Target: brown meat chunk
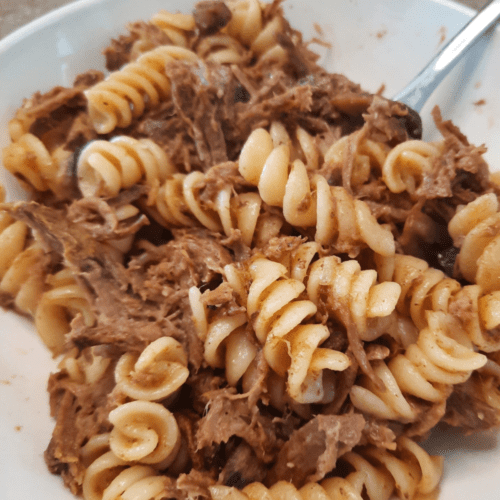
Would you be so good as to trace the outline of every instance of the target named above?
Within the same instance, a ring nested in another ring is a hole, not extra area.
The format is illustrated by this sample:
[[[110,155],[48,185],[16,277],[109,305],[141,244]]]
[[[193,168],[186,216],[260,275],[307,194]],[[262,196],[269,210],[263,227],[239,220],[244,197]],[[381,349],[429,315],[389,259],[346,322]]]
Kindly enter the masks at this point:
[[[66,485],[75,494],[81,493],[81,486],[85,469],[80,459],[81,446],[92,436],[110,431],[110,426],[108,419],[108,414],[113,408],[113,403],[109,396],[115,384],[114,377],[114,363],[111,362],[102,377],[94,383],[88,383],[75,381],[63,370],[50,376],[48,386],[51,414],[55,418],[56,422],[50,443],[45,453],[45,459],[50,471],[62,476]],[[113,350],[102,348],[98,354],[110,359],[114,357]],[[86,356],[84,351],[81,356]]]
[[[280,442],[276,435],[276,428],[271,419],[260,412],[258,407],[249,405],[245,398],[235,398],[230,390],[223,389],[208,394],[207,412],[200,422],[197,433],[198,448],[209,447],[215,444],[226,443],[234,436],[242,438],[249,444],[260,461],[268,463],[273,460],[280,446]]]
[[[365,423],[363,416],[359,414],[349,414],[347,415],[319,415],[315,417],[299,429],[293,432],[290,438],[280,450],[275,464],[268,475],[267,481],[272,484],[280,480],[290,481],[299,488],[307,482],[316,482],[320,480],[334,468],[338,457],[350,450],[360,441]]]
[[[231,19],[232,15],[230,9],[221,1],[201,1],[196,4],[194,10],[193,14],[195,21],[195,23],[201,34],[206,35],[211,35],[217,32],[226,26]]]

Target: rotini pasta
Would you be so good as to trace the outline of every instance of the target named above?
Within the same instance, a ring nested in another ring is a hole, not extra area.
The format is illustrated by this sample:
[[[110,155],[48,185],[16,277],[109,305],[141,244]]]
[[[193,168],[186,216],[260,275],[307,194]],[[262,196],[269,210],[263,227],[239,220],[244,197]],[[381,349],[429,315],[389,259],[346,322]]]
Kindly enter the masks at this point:
[[[239,39],[244,44],[249,45],[253,42],[262,30],[262,19],[261,6],[257,0],[232,1],[232,0],[226,3],[232,14],[231,19],[227,26],[228,32],[233,36]]]
[[[142,181],[152,189],[158,190],[159,186],[167,177],[175,172],[175,168],[163,149],[149,139],[135,139],[125,136],[117,136],[110,141],[100,140],[92,141],[80,153],[77,164],[78,182],[80,190],[85,197],[94,196],[112,197],[117,195],[120,190],[128,188]]]
[[[356,472],[350,474],[364,473],[364,485],[366,489],[367,495],[370,500],[388,500],[394,492],[400,499],[416,499],[424,495],[435,493],[443,472],[443,457],[431,456],[411,439],[401,436],[397,442],[397,447],[394,452],[374,447],[370,447],[346,453],[342,458],[352,466]],[[361,478],[359,476],[352,479],[354,484],[359,483]],[[331,481],[335,484],[335,478]]]
[[[110,358],[99,353],[99,346],[92,346],[87,349],[84,355],[78,356],[78,349],[73,349],[64,356],[58,365],[60,369],[65,371],[70,380],[78,384],[95,384],[104,376],[111,362]],[[97,442],[101,442],[105,437],[97,438]],[[103,445],[107,446],[109,439]]]
[[[260,343],[264,344],[264,356],[275,372],[282,376],[288,375],[287,382],[287,390],[290,396],[299,403],[326,402],[332,398],[333,394],[328,394],[322,378],[323,370],[342,371],[350,365],[350,360],[346,355],[338,351],[319,347],[330,335],[327,328],[320,324],[305,324],[304,320],[316,314],[316,306],[310,300],[298,300],[305,287],[300,281],[288,278],[286,268],[280,264],[266,259],[258,258],[249,265],[250,281],[246,306],[248,315],[252,320],[255,334]]]
[[[49,189],[57,192],[57,178],[59,174],[59,168],[44,144],[39,138],[30,133],[25,133],[16,140],[3,149],[3,164],[9,171],[19,179],[38,191],[45,191]]]
[[[172,413],[160,404],[148,401],[132,401],[121,405],[110,412],[109,419],[113,427],[109,439],[111,451],[119,458],[127,462],[136,462],[148,464],[153,464],[160,469],[164,469],[173,462],[180,446],[180,433],[175,418]]]
[[[253,241],[261,244],[278,235],[284,221],[278,216],[263,212],[261,198],[255,193],[246,193],[236,194],[230,182],[217,185],[217,191],[212,198],[204,203],[200,198],[201,193],[209,182],[209,173],[205,174],[197,171],[189,174],[175,174],[169,177],[160,188],[156,199],[157,221],[168,227],[176,227],[201,225],[212,231],[225,233],[229,238],[237,229],[240,233],[241,240],[246,246],[251,246]]]
[[[83,500],[118,500],[122,498],[133,498],[139,500],[160,500],[163,496],[167,480],[166,476],[159,475],[152,467],[141,465],[131,465],[115,456],[110,450],[95,460],[87,469],[83,483]]]
[[[474,351],[473,346],[466,333],[455,318],[442,312],[427,312],[428,326],[420,331],[417,342],[409,346],[404,354],[398,354],[387,364],[383,361],[375,362],[374,371],[385,384],[386,391],[379,391],[370,379],[365,378],[362,383],[351,388],[350,397],[353,404],[362,411],[380,418],[413,421],[418,416],[403,394],[412,395],[428,401],[438,402],[447,398],[449,388],[453,385],[465,382],[470,377],[471,373],[485,365],[487,360],[485,356]]]
[[[231,316],[224,315],[220,317],[216,314],[210,318],[208,313],[207,307],[202,303],[200,290],[193,286],[189,291],[189,298],[194,320],[197,327],[199,337],[204,343],[204,357],[209,366],[217,368],[225,368],[226,379],[230,385],[235,386],[242,377],[246,374],[257,355],[257,346],[247,337],[245,330],[248,320],[246,313],[241,313]],[[243,381],[244,386],[248,385]]]
[[[0,212],[0,291],[14,298],[15,306],[21,311],[32,316],[35,313],[39,298],[43,290],[44,271],[39,264],[44,254],[42,248],[35,242],[29,243],[29,230],[25,223],[13,220],[6,212]]]
[[[388,188],[395,193],[399,193],[406,191],[411,195],[415,194],[417,189],[425,177],[432,169],[432,163],[435,158],[439,157],[443,148],[441,143],[429,143],[419,140],[410,140],[402,143],[395,147],[388,153],[386,158],[382,167],[382,177]]]
[[[62,351],[65,340],[65,335],[71,330],[70,321],[78,314],[82,315],[84,323],[89,326],[94,325],[95,317],[85,294],[81,287],[76,283],[69,269],[63,269],[57,273],[46,277],[45,282],[49,289],[43,292],[40,297],[34,315],[35,325],[40,336],[46,345],[56,354]]]
[[[345,136],[336,141],[327,151],[324,158],[325,166],[334,171],[338,170],[341,175],[347,158],[352,148],[353,162],[352,171],[350,174],[349,184],[354,187],[358,186],[368,181],[372,172],[380,173],[386,159],[389,148],[387,145],[368,139],[362,137],[360,132],[356,132],[348,136]]]
[[[495,194],[491,193],[482,195],[459,210],[450,221],[448,227],[449,232],[454,241],[455,246],[461,248],[456,261],[460,272],[465,279],[480,286],[484,293],[500,290],[500,275],[499,262],[500,236],[499,238],[500,218],[498,200]]]
[[[150,344],[138,355],[131,353],[126,353],[122,355],[117,364],[115,370],[116,390],[133,399],[151,401],[162,401],[176,392],[185,382],[189,374],[187,366],[187,357],[181,344],[173,338],[167,337],[161,337]]]
[[[257,129],[251,133],[242,149],[238,163],[239,171],[246,180],[252,184],[258,186],[260,196],[268,205],[282,207],[285,220],[292,225],[305,228],[316,227],[315,240],[324,246],[334,244],[339,251],[353,253],[353,247],[364,241],[374,252],[386,256],[393,255],[395,251],[394,239],[390,230],[378,224],[364,201],[354,199],[343,187],[330,187],[323,176],[316,175],[310,180],[306,167],[301,160],[295,160],[290,167],[290,149],[288,144],[281,144],[275,147],[271,136],[265,129]]]
[[[256,0],[247,0],[243,1],[233,1],[227,2],[233,16],[227,26],[228,32],[234,37],[238,39],[256,55],[259,61],[268,63],[286,61],[286,52],[277,41],[279,34],[284,32],[284,27],[283,20],[279,17],[275,17],[266,23],[263,17],[261,4]]]
[[[320,247],[315,243],[306,243],[298,248],[293,254],[290,265],[292,277],[303,282],[307,279],[307,295],[316,305],[324,301],[329,312],[345,323],[344,310],[349,311],[351,317],[362,340],[375,340],[367,335],[367,323],[369,318],[384,317],[389,316],[393,312],[398,301],[401,289],[398,283],[391,282],[377,283],[377,273],[373,270],[361,270],[360,264],[354,260],[341,261],[340,257],[332,256],[320,258],[311,264],[312,259],[319,251]]]
[[[196,52],[203,59],[220,64],[237,64],[243,62],[247,54],[245,48],[240,44],[238,40],[225,33],[217,33],[202,40],[197,47]]]
[[[456,316],[461,320],[467,334],[474,344],[486,353],[498,350],[499,342],[494,332],[499,323],[500,297],[496,291],[485,295],[479,285],[469,285],[462,287],[459,282],[446,276],[442,271],[432,268],[423,260],[407,255],[396,255],[391,266],[392,280],[401,286],[401,294],[396,309],[404,315],[409,315],[419,330],[427,325],[426,311],[452,312],[457,310]],[[381,267],[386,265],[381,258]]]
[[[142,55],[134,62],[128,64],[121,69],[110,74],[108,78],[85,91],[88,102],[88,110],[91,121],[96,131],[100,134],[106,134],[111,132],[117,127],[121,128],[129,126],[134,118],[139,117],[148,108],[156,106],[170,95],[170,81],[165,71],[167,64],[178,59],[193,63],[198,59],[195,53],[185,48],[174,46],[160,46]]]
[[[150,22],[164,31],[175,46],[187,47],[188,34],[195,29],[195,22],[193,16],[179,13],[174,14],[165,10],[161,10],[150,18]]]

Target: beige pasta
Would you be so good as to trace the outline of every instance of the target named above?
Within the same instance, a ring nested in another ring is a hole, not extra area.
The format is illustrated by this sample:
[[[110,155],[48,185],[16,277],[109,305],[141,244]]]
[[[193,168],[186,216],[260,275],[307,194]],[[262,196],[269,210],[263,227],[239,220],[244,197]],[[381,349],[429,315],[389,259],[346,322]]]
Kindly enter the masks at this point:
[[[217,186],[217,191],[211,200],[204,203],[199,197],[207,184],[208,174],[196,171],[187,175],[183,174],[175,174],[169,177],[159,189],[155,204],[156,214],[152,212],[158,222],[167,227],[190,227],[200,225],[212,231],[225,233],[228,237],[234,236],[234,231],[238,230],[242,242],[248,246],[252,246],[252,242],[261,245],[278,235],[284,221],[278,216],[262,212],[262,201],[258,194],[249,192],[238,194],[234,192],[233,184],[227,182]]]
[[[181,343],[170,337],[161,337],[150,344],[138,355],[128,352],[122,355],[117,364],[115,370],[116,390],[133,399],[147,401],[161,401],[174,394],[185,382],[189,374],[187,366],[187,358]]]
[[[3,151],[3,163],[5,167],[20,180],[38,191],[45,191],[50,189],[57,193],[57,180],[59,172],[58,164],[54,160],[44,144],[39,138],[30,133],[25,133],[16,140],[8,145]]]
[[[90,142],[80,153],[77,164],[78,185],[83,196],[114,197],[121,191],[142,182],[155,192],[168,176],[175,172],[175,168],[163,149],[150,139],[136,139],[126,136],[118,136],[109,141],[99,140]]]
[[[95,318],[85,294],[81,287],[76,283],[70,270],[66,268],[53,275],[48,275],[45,281],[48,288],[40,297],[34,316],[36,329],[45,344],[55,353],[60,353],[64,347],[65,336],[70,330],[70,322],[77,314],[81,314],[86,325],[90,326],[94,324]]]
[[[265,129],[257,129],[250,134],[242,149],[238,163],[239,171],[247,181],[257,186],[262,200],[271,206],[282,207],[285,220],[291,224],[302,227],[313,227],[316,222],[316,205],[312,193],[308,174],[304,163],[300,160],[295,160],[290,167],[290,146],[285,143],[275,147],[271,135]]]
[[[323,370],[344,371],[350,364],[350,360],[346,355],[338,351],[319,347],[330,335],[325,325],[303,322],[316,313],[316,306],[309,300],[298,300],[306,287],[301,282],[287,277],[287,269],[281,264],[262,258],[256,258],[248,265],[251,278],[246,307],[248,317],[252,319],[253,327],[257,338],[264,346],[264,355],[271,368],[281,376],[287,375],[287,393],[298,403],[326,402],[334,396],[324,389]]]
[[[333,144],[326,152],[324,158],[324,162],[327,167],[333,171],[337,171],[341,174],[349,152],[353,157],[353,165],[350,177],[350,185],[354,187],[359,186],[368,181],[372,173],[377,174],[381,172],[383,166],[389,150],[389,146],[362,137],[362,133],[359,131],[350,135],[342,137]]]
[[[227,31],[236,38],[246,45],[250,45],[262,30],[262,16],[260,4],[258,0],[245,0],[241,1],[237,0],[231,0],[226,3],[232,14],[231,19],[227,27]]]
[[[237,39],[226,33],[218,33],[202,39],[196,48],[196,53],[204,60],[220,64],[238,64],[243,62],[248,55],[246,49]]]
[[[106,134],[111,132],[117,127],[121,128],[129,126],[134,118],[141,116],[146,109],[156,106],[170,95],[170,81],[165,71],[168,64],[176,60],[181,60],[191,63],[197,62],[198,58],[195,53],[185,48],[174,46],[160,46],[143,54],[137,60],[126,65],[121,69],[110,74],[104,81],[100,82],[84,92],[88,102],[88,112],[94,128],[99,134]]]
[[[423,260],[407,255],[396,255],[389,266],[392,270],[389,278],[401,286],[401,294],[396,308],[401,314],[410,316],[417,327],[422,330],[427,324],[426,311],[432,311],[453,312],[460,321],[471,341],[480,349],[486,352],[492,352],[500,348],[500,342],[494,333],[494,329],[500,324],[500,295],[497,291],[485,294],[479,285],[469,285],[462,287],[457,281],[447,277],[442,271],[432,268]],[[386,266],[382,258],[379,262],[381,266]],[[467,304],[467,308],[463,308],[463,304]]]
[[[348,311],[359,335],[362,340],[375,340],[367,333],[367,323],[370,318],[386,317],[393,313],[400,295],[401,288],[398,283],[391,282],[377,283],[377,273],[373,270],[362,270],[358,261],[350,260],[342,262],[338,256],[331,256],[320,258],[311,263],[313,259],[319,252],[320,248],[317,243],[310,242],[302,245],[292,254],[290,264],[291,276],[302,282],[307,281],[307,296],[317,305],[321,302],[325,304],[328,311],[342,322],[345,322],[344,311]]]
[[[472,343],[458,321],[451,315],[441,312],[427,312],[428,326],[420,331],[417,342],[409,346],[403,354],[398,354],[386,364],[383,360],[373,363],[374,371],[385,384],[386,390],[380,391],[368,377],[364,377],[359,385],[351,387],[350,398],[355,407],[364,412],[383,419],[398,420],[406,422],[413,421],[419,416],[404,395],[412,395],[427,401],[438,402],[445,400],[451,386],[465,382],[473,372],[486,364],[487,360],[483,354],[475,352]]]
[[[280,121],[272,121],[269,132],[275,148],[281,145],[288,145],[290,152],[290,160],[299,159],[307,165],[308,170],[317,170],[322,163],[323,157],[321,149],[317,143],[316,138],[309,134],[306,130],[299,126],[296,127],[295,132],[291,137],[286,128]]]
[[[111,358],[98,353],[100,346],[92,346],[87,348],[79,355],[78,350],[75,348],[66,353],[59,363],[58,366],[60,370],[65,371],[70,380],[78,384],[87,384],[92,385],[98,382],[103,378],[111,363]]]
[[[109,413],[109,420],[113,426],[109,439],[111,451],[122,460],[128,462],[136,462],[148,464],[153,464],[160,469],[164,469],[173,462],[181,444],[180,433],[174,415],[161,404],[148,401],[133,401],[120,405]]]
[[[485,293],[500,290],[500,216],[498,200],[495,194],[491,193],[482,195],[459,210],[450,221],[448,227],[450,235],[453,239],[455,246],[459,247],[460,251],[457,257],[458,268],[465,279],[480,286]]]
[[[432,268],[423,260],[407,255],[396,255],[394,259],[393,274],[390,278],[401,286],[401,294],[397,306],[398,311],[411,317],[417,327],[422,330],[426,325],[426,310],[447,312],[455,294],[462,288],[457,281],[447,277],[442,271]]]
[[[316,227],[315,240],[325,246],[334,245],[338,251],[356,255],[359,244],[365,244],[378,254],[386,256],[394,255],[395,250],[394,238],[390,230],[380,225],[372,214],[367,204],[360,200],[356,200],[342,187],[331,187],[322,175],[314,175],[310,178],[305,165],[301,160],[296,160],[290,165],[290,147],[286,142],[276,146],[270,133],[263,129],[257,129],[251,133],[242,149],[238,163],[240,172],[247,181],[257,186],[261,197],[268,205],[282,207],[285,220],[292,225],[305,228]]]
[[[415,194],[419,186],[423,181],[425,176],[431,172],[433,164],[433,160],[441,154],[444,146],[440,143],[430,143],[419,140],[409,140],[400,144],[395,147],[388,153],[382,168],[382,177],[388,188],[395,193],[399,193],[406,191],[411,195]]]
[[[188,33],[194,31],[195,27],[195,22],[194,18],[191,14],[171,13],[165,10],[161,10],[150,18],[150,22],[162,30],[170,39],[175,46],[187,47],[188,43]]]
[[[127,498],[138,500],[160,500],[164,495],[164,490],[168,480],[166,476],[159,475],[152,467],[141,465],[129,465],[109,451],[95,460],[86,471],[83,483],[83,500],[119,500]]]
[[[216,368],[225,368],[226,379],[231,386],[235,386],[247,373],[255,359],[258,351],[256,344],[249,339],[245,331],[248,320],[246,313],[240,313],[233,315],[217,314],[209,314],[207,307],[203,304],[200,291],[195,286],[189,290],[189,298],[194,320],[197,327],[198,335],[204,344],[204,357],[209,366]],[[249,385],[243,379],[243,386]]]
[[[44,289],[45,270],[43,266],[44,251],[37,242],[28,243],[23,250],[28,232],[24,223],[18,221],[13,223],[0,234],[0,291],[13,298],[15,307],[20,311],[31,316],[34,316]]]
[[[443,471],[443,458],[430,455],[411,439],[401,436],[397,441],[397,448],[394,452],[370,446],[343,455],[342,459],[350,464],[356,472],[363,474],[367,497],[370,500],[389,500],[393,494],[402,499],[417,499],[428,494],[436,493]],[[361,476],[353,479],[354,484],[360,481]]]
[[[258,61],[268,63],[286,61],[286,52],[277,41],[279,33],[284,32],[284,27],[283,20],[278,16],[274,17],[265,24],[262,14],[262,6],[258,0],[249,0],[237,1],[231,0],[227,4],[231,11],[232,17],[227,27],[228,32],[234,37],[238,39],[257,56]]]

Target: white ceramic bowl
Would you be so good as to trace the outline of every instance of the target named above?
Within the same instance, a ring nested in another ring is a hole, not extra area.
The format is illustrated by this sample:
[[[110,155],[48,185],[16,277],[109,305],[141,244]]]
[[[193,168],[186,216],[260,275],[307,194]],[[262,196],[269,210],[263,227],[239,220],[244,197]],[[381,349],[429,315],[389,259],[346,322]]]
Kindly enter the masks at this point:
[[[321,28],[325,40],[331,43],[331,50],[320,49],[322,60],[331,71],[343,73],[371,92],[385,85],[385,95],[389,97],[405,86],[447,39],[457,31],[474,14],[471,10],[446,0],[288,0],[284,8],[293,26],[303,31],[306,40],[318,35],[315,24]],[[125,32],[125,23],[139,19],[146,20],[160,9],[188,11],[193,6],[190,0],[82,0],[53,12],[20,29],[0,42],[0,148],[8,144],[7,123],[23,99],[36,91],[46,91],[56,85],[69,85],[77,74],[91,68],[104,70],[104,59],[101,52],[111,38]],[[48,373],[55,368],[55,363],[37,337],[29,320],[0,311],[0,498],[7,500],[32,499],[70,500],[74,497],[63,487],[61,479],[48,473],[42,457],[54,426],[49,414],[46,386]],[[434,104],[439,103],[445,118],[452,118],[475,144],[485,143],[489,149],[486,157],[494,171],[500,168],[500,34],[497,29],[478,44],[464,61],[442,84],[422,112],[426,140],[436,136],[429,112]],[[427,446],[430,451],[446,455],[441,500],[498,500],[500,496],[500,447],[496,433],[489,431],[469,438],[457,433],[433,436]],[[7,185],[10,200],[23,195],[9,176],[1,172],[0,181]],[[473,104],[485,99],[486,105]]]

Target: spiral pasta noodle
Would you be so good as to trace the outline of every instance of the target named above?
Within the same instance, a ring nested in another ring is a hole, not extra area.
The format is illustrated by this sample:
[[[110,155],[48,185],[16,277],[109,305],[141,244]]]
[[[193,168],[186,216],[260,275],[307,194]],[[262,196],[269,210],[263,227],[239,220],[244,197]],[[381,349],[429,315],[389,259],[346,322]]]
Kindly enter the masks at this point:
[[[494,329],[500,324],[499,314],[500,308],[500,295],[497,291],[485,294],[479,285],[469,285],[462,287],[458,281],[448,277],[441,271],[430,267],[425,261],[409,255],[396,255],[389,266],[391,270],[388,276],[401,286],[401,294],[396,308],[401,314],[410,316],[419,330],[427,325],[427,311],[455,312],[457,318],[461,320],[463,327],[472,342],[480,349],[486,352],[493,352],[499,348],[500,342],[494,333]],[[382,259],[379,267],[385,266]]]
[[[231,1],[227,3],[233,16],[227,26],[227,30],[229,34],[238,39],[254,53],[260,62],[282,62],[286,60],[286,52],[277,41],[277,35],[284,31],[283,20],[279,17],[275,16],[265,24],[263,17],[261,4],[256,0],[246,0],[242,1]]]
[[[363,242],[380,255],[389,256],[395,253],[394,237],[390,231],[378,223],[365,202],[354,199],[343,187],[330,187],[323,176],[317,175],[310,180],[306,167],[301,160],[296,160],[290,165],[290,147],[286,144],[274,145],[271,135],[265,129],[256,129],[250,135],[242,149],[238,163],[238,168],[245,180],[258,187],[259,193],[264,202],[272,206],[282,207],[284,219],[290,224],[304,228],[315,227],[315,240],[325,246],[333,244],[341,251],[352,252],[354,247]]]
[[[129,352],[122,355],[116,365],[115,372],[116,390],[133,399],[147,401],[162,401],[176,392],[185,382],[189,374],[187,366],[187,358],[181,343],[170,337],[161,337],[150,344],[138,355]]]
[[[288,278],[286,266],[263,258],[257,258],[248,266],[251,279],[247,300],[247,315],[251,318],[256,337],[264,347],[264,355],[271,368],[281,376],[287,375],[287,391],[294,400],[300,403],[309,403],[321,401],[328,401],[331,397],[323,383],[323,371],[327,369],[333,371],[344,371],[351,363],[346,355],[336,350],[318,347],[330,336],[327,326],[319,324],[305,324],[304,320],[316,314],[316,306],[309,300],[298,300],[305,287],[300,281]]]
[[[102,379],[111,363],[111,358],[106,356],[99,352],[99,346],[91,346],[85,350],[84,355],[79,355],[78,350],[74,349],[67,352],[59,363],[58,367],[66,373],[70,380],[78,384],[94,384]],[[101,438],[95,437],[98,441],[105,438]],[[104,443],[107,447],[108,440]]]
[[[455,280],[447,277],[442,271],[432,268],[424,261],[418,258],[407,255],[396,255],[394,259],[394,265],[391,279],[401,286],[401,294],[397,306],[398,311],[411,317],[417,328],[421,329],[426,326],[426,310],[449,312],[450,302],[461,288],[460,284]]]
[[[225,368],[226,379],[230,385],[235,386],[248,372],[257,355],[257,347],[248,337],[245,332],[245,328],[248,322],[247,316],[244,312],[233,315],[217,314],[209,314],[208,308],[203,304],[201,293],[196,286],[189,289],[189,299],[194,321],[197,328],[199,338],[204,342],[204,357],[209,366],[217,368]],[[243,386],[247,385],[243,380]]]
[[[386,386],[386,391],[379,391],[368,377],[364,378],[360,385],[355,385],[351,388],[350,397],[354,406],[366,413],[385,419],[408,421],[415,421],[417,414],[404,395],[412,395],[428,401],[436,402],[443,401],[447,396],[447,389],[453,385],[465,382],[473,372],[486,364],[487,358],[482,354],[475,352],[472,343],[458,321],[451,315],[441,312],[427,312],[428,326],[420,331],[417,342],[409,346],[403,354],[398,354],[387,363],[380,361],[374,363],[374,370]]]
[[[443,472],[443,458],[430,455],[416,443],[409,438],[402,436],[397,440],[396,450],[392,451],[374,447],[367,447],[344,454],[342,460],[348,462],[354,470],[346,479],[356,486],[363,480],[367,495],[370,500],[388,500],[394,493],[398,498],[407,499],[416,499],[429,494],[435,493]],[[335,484],[335,477],[333,480],[326,479]]]
[[[43,290],[44,269],[39,267],[44,254],[43,250],[36,241],[29,242],[30,233],[29,229],[24,222],[14,220],[6,213],[2,211],[0,215],[0,291],[14,298],[15,306],[22,312],[33,316],[36,310],[40,296]],[[3,201],[3,187],[0,191],[0,200]]]
[[[424,178],[432,169],[432,161],[441,154],[442,148],[442,144],[438,143],[429,143],[419,140],[410,140],[402,143],[393,148],[387,155],[382,168],[382,178],[389,189],[394,193],[399,193],[406,191],[413,196]]]
[[[350,185],[356,187],[368,181],[372,172],[380,172],[388,154],[389,146],[369,139],[358,137],[361,132],[356,132],[348,136],[345,136],[336,141],[326,152],[324,159],[325,164],[330,169],[342,171],[345,162],[350,148],[355,145],[352,171],[350,177]]]
[[[165,10],[161,10],[150,18],[150,22],[162,30],[170,39],[175,46],[187,47],[188,43],[188,34],[195,29],[195,24],[194,17],[188,13],[188,15],[179,13],[171,13]]]
[[[163,497],[168,478],[157,473],[152,467],[144,465],[131,465],[115,456],[113,452],[109,451],[93,461],[86,471],[82,487],[84,500],[117,500],[125,498],[132,498],[138,500],[159,500]]]
[[[134,118],[141,116],[146,109],[156,106],[170,95],[170,80],[165,71],[168,64],[176,60],[182,60],[193,63],[198,60],[195,53],[182,47],[172,46],[160,46],[141,55],[137,60],[126,65],[121,69],[110,74],[104,81],[100,82],[84,92],[88,102],[88,113],[94,128],[99,134],[106,134],[112,132],[116,127],[123,128],[129,126]]]
[[[155,208],[157,212],[156,218],[158,222],[168,227],[194,226],[201,225],[212,231],[221,232],[231,237],[236,229],[240,232],[241,241],[248,246],[252,246],[252,241],[262,243],[279,234],[283,222],[280,217],[262,212],[262,201],[257,193],[235,193],[231,183],[224,183],[217,187],[217,191],[211,200],[205,203],[200,199],[200,195],[208,180],[209,173],[205,174],[197,171],[188,174],[175,174],[171,176],[160,186],[156,199]]]
[[[294,252],[290,264],[292,277],[303,282],[307,280],[307,295],[317,306],[323,299],[328,310],[341,321],[345,321],[342,312],[343,308],[348,310],[359,335],[362,340],[374,340],[367,333],[367,323],[370,318],[385,317],[390,315],[394,310],[399,299],[401,288],[398,283],[391,282],[377,283],[377,272],[373,270],[362,270],[359,261],[349,260],[342,262],[338,256],[331,256],[320,258],[312,263],[311,262],[320,249],[317,243],[310,242],[302,245]]]
[[[122,189],[126,189],[144,180],[145,184],[157,190],[159,186],[168,176],[175,172],[175,168],[163,149],[150,139],[136,139],[126,136],[116,136],[111,141],[96,140],[89,143],[80,153],[77,164],[78,185],[84,197],[94,196],[109,197],[116,196]]]
[[[3,164],[9,171],[19,179],[38,191],[45,191],[51,188],[55,193],[57,189],[58,166],[42,141],[37,137],[30,133],[24,133],[15,141],[9,144],[3,151]]]
[[[314,137],[301,127],[297,126],[291,137],[286,128],[281,122],[273,121],[270,126],[269,133],[275,148],[285,143],[290,149],[290,156],[291,160],[299,159],[304,162],[309,170],[317,170],[323,161],[321,148],[317,145]]]
[[[238,40],[226,33],[217,33],[203,39],[198,45],[196,49],[196,53],[205,60],[220,64],[235,64],[242,63],[246,57],[248,57],[245,49]]]
[[[109,439],[111,451],[120,459],[129,462],[136,462],[148,464],[154,464],[162,470],[173,462],[180,446],[180,434],[176,420],[172,413],[159,403],[147,401],[133,401],[120,405],[109,413],[109,420],[113,426]]]
[[[76,283],[70,269],[64,269],[55,274],[47,276],[45,281],[48,289],[41,294],[34,316],[36,329],[44,342],[53,352],[58,353],[63,349],[65,335],[71,330],[70,321],[78,314],[82,315],[84,323],[89,326],[94,325],[95,317],[85,294],[81,287]]]
[[[260,33],[262,29],[262,16],[261,7],[258,0],[252,0],[236,1],[232,0],[227,2],[227,5],[231,11],[231,19],[227,26],[227,30],[229,34],[237,38],[246,45],[250,45]]]
[[[448,225],[449,232],[454,241],[455,246],[461,248],[456,260],[460,272],[465,279],[480,286],[485,293],[500,290],[500,269],[499,265],[500,247],[500,216],[498,200],[495,194],[491,193],[482,195],[459,210],[450,221]]]

